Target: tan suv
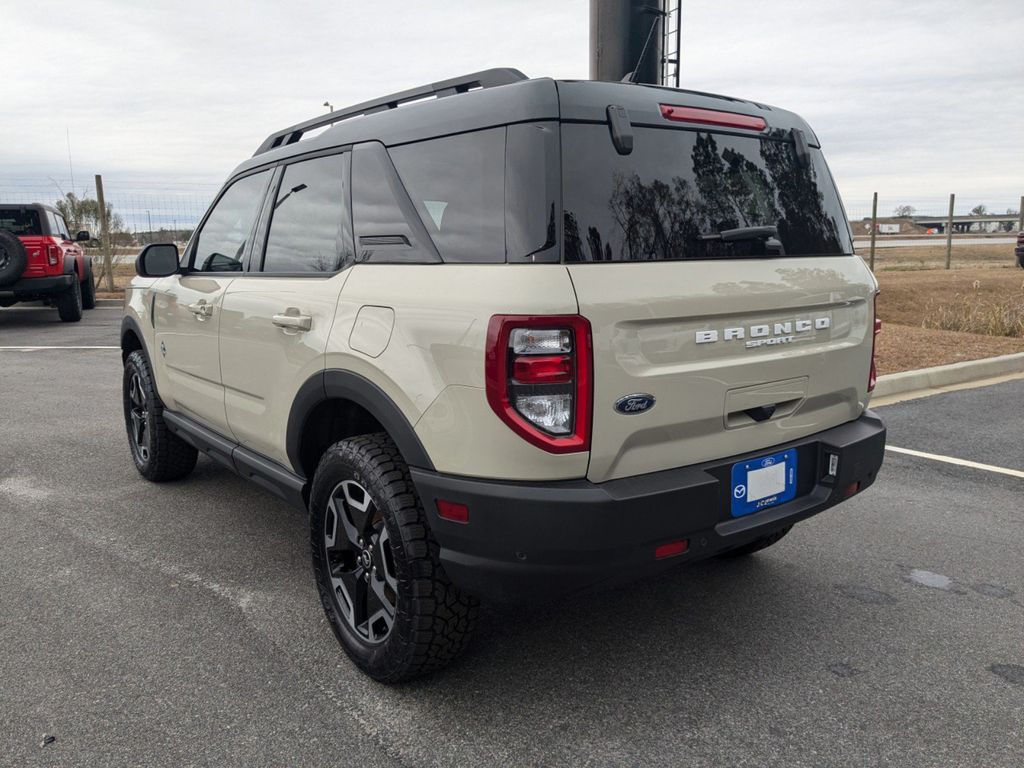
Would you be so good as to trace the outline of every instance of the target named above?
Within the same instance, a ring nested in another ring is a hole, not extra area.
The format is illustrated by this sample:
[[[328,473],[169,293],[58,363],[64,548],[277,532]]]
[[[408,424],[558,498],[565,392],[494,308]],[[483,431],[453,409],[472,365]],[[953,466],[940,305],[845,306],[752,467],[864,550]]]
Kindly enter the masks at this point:
[[[185,477],[199,451],[309,512],[314,572],[325,611],[341,644],[358,666],[379,680],[398,681],[444,665],[465,647],[479,599],[535,600],[624,581],[710,556],[748,554],[776,542],[796,523],[870,486],[882,462],[885,428],[867,407],[874,380],[875,280],[853,249],[846,217],[814,133],[791,112],[737,99],[633,84],[528,79],[514,70],[489,70],[374,100],[277,132],[232,174],[181,257],[173,246],[150,246],[140,254],[123,321],[124,412],[132,455],[141,475],[156,482]]]

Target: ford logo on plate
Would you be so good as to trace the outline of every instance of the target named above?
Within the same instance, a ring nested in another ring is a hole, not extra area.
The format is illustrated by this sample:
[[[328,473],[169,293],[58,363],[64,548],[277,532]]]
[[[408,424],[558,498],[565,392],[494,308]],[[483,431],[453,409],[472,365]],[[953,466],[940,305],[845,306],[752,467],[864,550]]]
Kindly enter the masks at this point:
[[[654,396],[644,393],[635,393],[622,397],[616,401],[614,407],[617,412],[628,415],[642,413],[648,411],[654,407],[656,401]]]

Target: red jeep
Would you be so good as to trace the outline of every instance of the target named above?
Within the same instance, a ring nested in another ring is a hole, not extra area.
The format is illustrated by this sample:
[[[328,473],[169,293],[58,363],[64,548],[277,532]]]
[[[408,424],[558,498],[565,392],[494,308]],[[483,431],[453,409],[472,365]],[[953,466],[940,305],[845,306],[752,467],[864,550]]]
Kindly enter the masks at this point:
[[[8,307],[18,302],[40,300],[57,307],[61,321],[73,322],[81,320],[83,310],[95,307],[95,291],[91,258],[85,256],[78,243],[90,240],[89,232],[79,231],[72,242],[65,219],[56,209],[42,204],[1,204],[0,209],[0,307]]]

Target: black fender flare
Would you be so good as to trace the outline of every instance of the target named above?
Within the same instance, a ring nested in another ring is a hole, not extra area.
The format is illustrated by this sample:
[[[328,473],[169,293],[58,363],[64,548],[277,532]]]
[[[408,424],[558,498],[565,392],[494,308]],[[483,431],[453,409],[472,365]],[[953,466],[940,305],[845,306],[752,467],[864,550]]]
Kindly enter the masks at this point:
[[[328,369],[309,378],[299,389],[293,401],[288,420],[286,436],[286,451],[293,470],[302,474],[301,449],[302,434],[309,416],[317,406],[328,400],[348,400],[362,407],[377,420],[394,441],[406,462],[409,466],[433,471],[434,466],[412,426],[398,407],[382,389],[370,380],[356,373],[341,369]]]
[[[133,333],[138,340],[141,349],[145,355],[149,358],[149,352],[146,348],[145,337],[137,320],[133,317],[129,315],[124,315],[122,319],[119,339],[122,352],[122,358],[126,357],[126,345],[125,341],[129,332]]]

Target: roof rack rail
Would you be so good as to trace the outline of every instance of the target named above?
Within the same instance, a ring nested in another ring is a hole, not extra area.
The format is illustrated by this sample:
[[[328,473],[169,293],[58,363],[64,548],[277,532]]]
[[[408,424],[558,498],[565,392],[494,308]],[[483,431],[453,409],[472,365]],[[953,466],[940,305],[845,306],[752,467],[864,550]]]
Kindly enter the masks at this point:
[[[526,75],[514,68],[493,68],[410,89],[337,110],[292,126],[272,134],[260,145],[254,156],[298,141],[307,132],[357,116],[370,114],[396,108],[402,104],[432,97],[439,98],[465,92],[478,88],[489,88],[513,83],[528,79]]]

